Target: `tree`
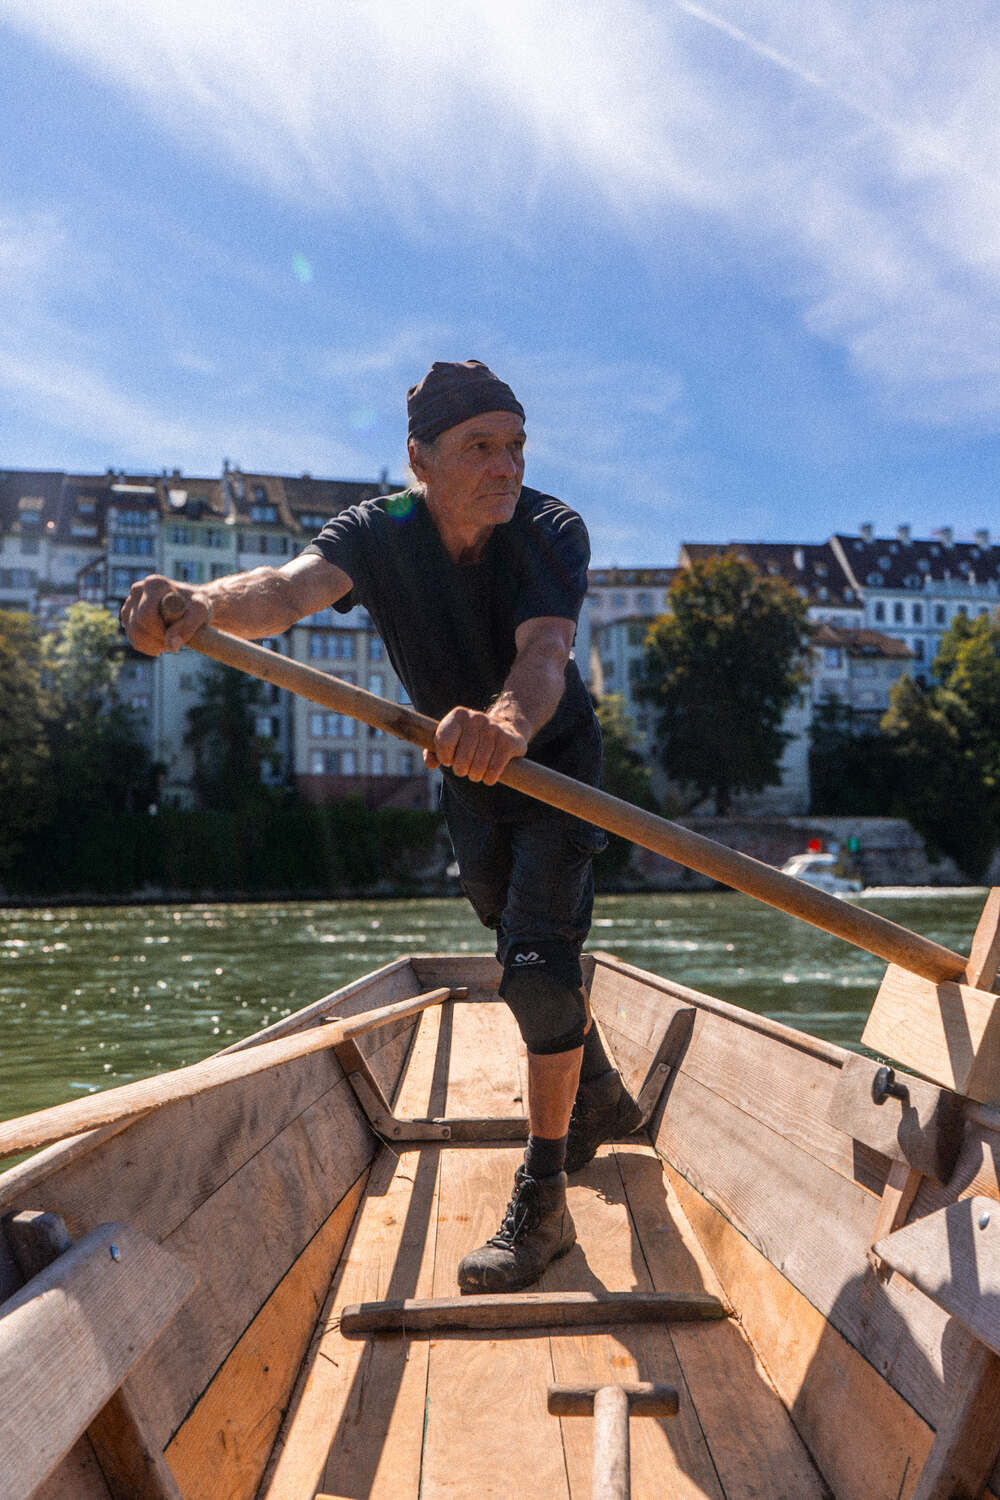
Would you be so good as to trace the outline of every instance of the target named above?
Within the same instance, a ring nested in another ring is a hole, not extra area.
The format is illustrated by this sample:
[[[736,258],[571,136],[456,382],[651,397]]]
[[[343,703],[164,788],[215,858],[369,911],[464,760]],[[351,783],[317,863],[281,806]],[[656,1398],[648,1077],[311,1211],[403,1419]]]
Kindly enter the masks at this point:
[[[48,693],[47,730],[58,822],[67,817],[73,825],[92,812],[122,812],[144,810],[155,798],[155,769],[142,739],[140,718],[116,697],[115,686],[127,650],[116,623],[101,606],[80,601],[70,607],[57,628],[43,640],[43,664]]]
[[[625,712],[623,697],[619,695],[609,695],[596,703],[596,714],[601,727],[603,744],[602,786],[605,791],[635,806],[654,812],[659,812],[659,803],[652,790],[650,768],[634,746],[632,724]],[[624,875],[631,857],[632,845],[628,840],[612,835],[609,839],[608,849],[600,856],[597,871],[604,885]]]
[[[734,792],[757,791],[780,783],[779,761],[790,736],[779,727],[804,678],[802,661],[808,631],[805,601],[782,579],[765,577],[750,562],[728,553],[697,562],[677,576],[669,592],[669,612],[654,623],[647,640],[640,694],[655,706],[661,764],[673,780],[694,788],[698,802],[712,795],[717,815],[726,815]]]
[[[49,753],[45,735],[44,701],[41,677],[41,645],[37,626],[29,614],[0,610],[0,823],[0,875],[8,874],[21,850],[24,837],[42,822],[46,813]]]
[[[894,744],[867,715],[858,712],[834,695],[826,696],[816,707],[810,728],[810,748],[809,763],[812,813],[822,815],[887,816],[897,801],[899,768]]]
[[[201,699],[188,713],[188,729],[184,740],[192,749],[195,763],[194,784],[200,805],[204,808],[221,811],[241,810],[262,800],[261,767],[274,742],[255,733],[255,710],[262,700],[262,686],[258,681],[228,666],[212,663],[203,679]]]
[[[882,727],[894,745],[899,769],[897,798],[900,809],[933,851],[948,854],[972,880],[983,879],[1000,839],[1000,621],[982,615],[973,622],[958,616],[943,639],[932,667],[933,682],[926,687],[905,676],[894,687]]]

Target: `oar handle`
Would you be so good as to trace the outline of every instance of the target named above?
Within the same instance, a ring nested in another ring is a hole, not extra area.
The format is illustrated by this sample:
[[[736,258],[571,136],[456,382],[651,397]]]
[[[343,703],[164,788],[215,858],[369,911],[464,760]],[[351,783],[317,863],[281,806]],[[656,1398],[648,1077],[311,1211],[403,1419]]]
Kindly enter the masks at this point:
[[[963,976],[967,961],[962,955],[888,920],[787,875],[769,865],[530,760],[511,760],[499,782],[664,856],[839,937],[875,955],[935,982]],[[406,706],[394,704],[289,657],[204,625],[187,642],[197,652],[426,749],[432,745],[437,722]],[[161,604],[161,615],[171,624],[185,606],[179,596],[167,594]]]

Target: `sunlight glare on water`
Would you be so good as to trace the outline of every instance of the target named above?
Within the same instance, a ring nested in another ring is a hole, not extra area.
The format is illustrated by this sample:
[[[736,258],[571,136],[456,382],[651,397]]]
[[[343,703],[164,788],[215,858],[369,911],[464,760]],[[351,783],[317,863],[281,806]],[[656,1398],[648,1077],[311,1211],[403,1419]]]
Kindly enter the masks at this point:
[[[407,953],[486,953],[492,939],[462,900],[448,900],[5,910],[0,920],[0,1119],[198,1060]],[[885,963],[817,930],[732,892],[599,897],[588,947],[845,1045],[857,1044]],[[967,952],[985,892],[923,892],[864,897],[868,907],[958,951]]]

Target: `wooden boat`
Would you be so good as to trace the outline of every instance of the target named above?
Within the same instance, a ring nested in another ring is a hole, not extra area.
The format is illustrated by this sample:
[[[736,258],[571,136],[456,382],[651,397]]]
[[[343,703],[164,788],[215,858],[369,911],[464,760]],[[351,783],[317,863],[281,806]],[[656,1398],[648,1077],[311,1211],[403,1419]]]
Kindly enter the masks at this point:
[[[200,1064],[0,1124],[0,1156],[39,1148],[0,1176],[0,1488],[4,1500],[252,1500],[427,1500],[431,1497],[710,1497],[714,1500],[927,1500],[1000,1494],[1000,1025],[993,988],[1000,950],[1000,890],[991,892],[968,959],[814,890],[805,891],[810,920],[853,923],[892,958],[864,1039],[910,1069],[893,1068],[597,953],[586,956],[586,986],[607,1046],[645,1111],[642,1131],[603,1148],[568,1189],[579,1242],[528,1294],[456,1297],[459,1258],[495,1231],[525,1137],[525,1060],[492,957],[410,955]],[[794,883],[770,871],[768,889],[794,907]]]

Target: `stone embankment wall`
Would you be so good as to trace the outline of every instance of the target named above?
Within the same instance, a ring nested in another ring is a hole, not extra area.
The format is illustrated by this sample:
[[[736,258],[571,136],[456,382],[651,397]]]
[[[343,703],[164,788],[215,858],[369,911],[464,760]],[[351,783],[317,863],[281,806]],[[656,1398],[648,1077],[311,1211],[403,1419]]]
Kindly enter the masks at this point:
[[[801,817],[744,819],[707,817],[677,819],[680,825],[778,868],[792,855],[806,851],[810,841],[819,838],[825,850],[836,844],[851,872],[857,875],[865,886],[961,886],[968,882],[950,859],[931,860],[919,835],[905,821],[887,818]],[[709,888],[714,882],[647,850],[635,849],[630,868],[638,884],[661,890],[694,890]],[[990,884],[1000,884],[1000,852],[987,879]],[[858,839],[858,854],[848,855],[848,841]]]

